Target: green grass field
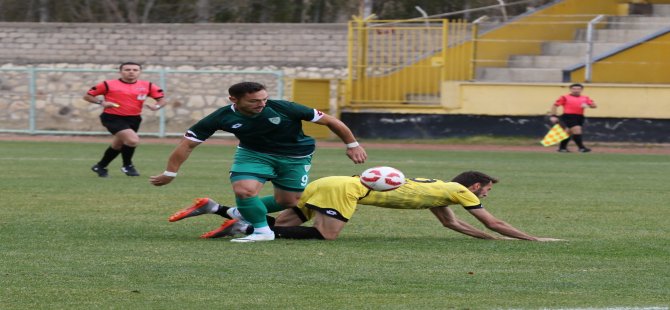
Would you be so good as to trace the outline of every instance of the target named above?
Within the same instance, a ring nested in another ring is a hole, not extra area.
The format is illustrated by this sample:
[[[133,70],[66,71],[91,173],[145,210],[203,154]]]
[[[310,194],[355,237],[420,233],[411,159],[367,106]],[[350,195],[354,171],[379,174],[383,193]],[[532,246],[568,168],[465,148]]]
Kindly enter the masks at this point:
[[[233,203],[227,174],[234,148],[226,146],[201,145],[193,154],[173,183],[159,189],[148,184],[148,176],[162,172],[173,145],[141,145],[136,155],[136,164],[143,177],[127,178],[119,172],[120,158],[110,165],[110,179],[98,179],[89,169],[107,145],[98,143],[0,142],[0,309],[235,309],[534,309],[659,307],[667,310],[670,293],[670,215],[668,187],[670,164],[667,156],[655,155],[459,152],[368,149],[370,160],[365,166],[353,166],[341,149],[320,148],[315,156],[312,179],[330,175],[352,175],[372,165],[392,165],[404,171],[407,176],[449,179],[463,170],[479,170],[501,178],[484,203],[490,212],[532,235],[567,239],[567,242],[486,241],[474,239],[443,228],[429,211],[391,210],[362,206],[337,241],[277,241],[252,244],[237,244],[224,240],[201,240],[197,236],[220,225],[221,218],[212,214],[169,224],[167,216],[191,203],[194,197],[209,196],[223,203]],[[469,222],[479,224],[460,207],[453,207],[458,215]],[[272,193],[269,184],[263,193]]]

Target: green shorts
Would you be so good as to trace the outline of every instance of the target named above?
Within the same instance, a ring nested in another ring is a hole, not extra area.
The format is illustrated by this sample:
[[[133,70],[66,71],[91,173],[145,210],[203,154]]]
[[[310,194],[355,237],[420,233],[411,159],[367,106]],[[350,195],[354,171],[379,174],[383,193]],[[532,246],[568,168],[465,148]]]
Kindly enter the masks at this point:
[[[296,158],[277,155],[272,155],[249,150],[248,149],[238,148],[235,154],[233,164],[231,168],[230,178],[231,182],[248,179],[252,179],[257,180],[263,183],[269,179],[275,187],[286,191],[303,192],[309,180],[308,174],[311,167],[311,155],[304,157]]]

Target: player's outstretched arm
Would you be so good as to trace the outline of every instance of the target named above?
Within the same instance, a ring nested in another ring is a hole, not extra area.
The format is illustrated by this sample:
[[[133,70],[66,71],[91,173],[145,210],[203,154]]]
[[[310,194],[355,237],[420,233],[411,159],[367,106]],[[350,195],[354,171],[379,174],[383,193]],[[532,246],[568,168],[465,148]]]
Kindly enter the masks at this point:
[[[200,143],[183,138],[171,154],[168,160],[166,172],[171,172],[176,173],[179,169],[182,164],[186,161],[191,153],[195,147],[197,147]],[[150,183],[156,186],[161,186],[169,184],[176,176],[171,176],[165,175],[165,172],[162,174],[150,177]]]
[[[322,118],[315,122],[315,123],[326,126],[341,139],[344,143],[348,145],[346,153],[349,158],[356,164],[364,163],[367,158],[367,154],[363,147],[358,144],[353,134],[349,128],[342,122],[338,119],[332,116],[328,115],[324,115]],[[349,146],[353,144],[354,146]]]
[[[496,218],[485,209],[480,209],[467,210],[488,228],[501,234],[510,237],[523,240],[538,241],[561,241],[561,239],[547,238],[543,238],[532,236],[522,231],[503,221]]]
[[[429,209],[438,219],[443,225],[445,227],[453,230],[476,238],[485,239],[500,239],[495,236],[489,234],[476,228],[465,222],[457,218],[452,210],[447,207],[436,207]]]

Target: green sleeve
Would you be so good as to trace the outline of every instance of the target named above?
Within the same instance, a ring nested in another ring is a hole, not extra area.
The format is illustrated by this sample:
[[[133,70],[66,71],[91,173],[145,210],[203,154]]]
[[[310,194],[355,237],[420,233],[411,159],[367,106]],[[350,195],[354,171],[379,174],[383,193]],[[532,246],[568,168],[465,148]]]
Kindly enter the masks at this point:
[[[205,117],[189,128],[185,135],[186,138],[190,140],[199,142],[203,142],[210,137],[217,131],[222,129],[220,122],[223,116],[225,109],[231,109],[227,106],[219,109],[213,112]]]

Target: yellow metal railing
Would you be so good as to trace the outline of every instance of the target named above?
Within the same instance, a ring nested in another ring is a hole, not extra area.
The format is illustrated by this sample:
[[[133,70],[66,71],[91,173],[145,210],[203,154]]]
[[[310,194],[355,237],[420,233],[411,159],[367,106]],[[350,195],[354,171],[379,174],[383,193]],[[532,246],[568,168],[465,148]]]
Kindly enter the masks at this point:
[[[368,106],[379,105],[391,107],[401,105],[411,107],[440,106],[440,88],[443,80],[471,80],[473,76],[472,59],[472,45],[470,41],[470,25],[464,21],[450,21],[446,19],[411,21],[393,21],[365,20],[356,18],[349,23],[349,51],[348,76],[345,99],[347,105],[361,105]]]

